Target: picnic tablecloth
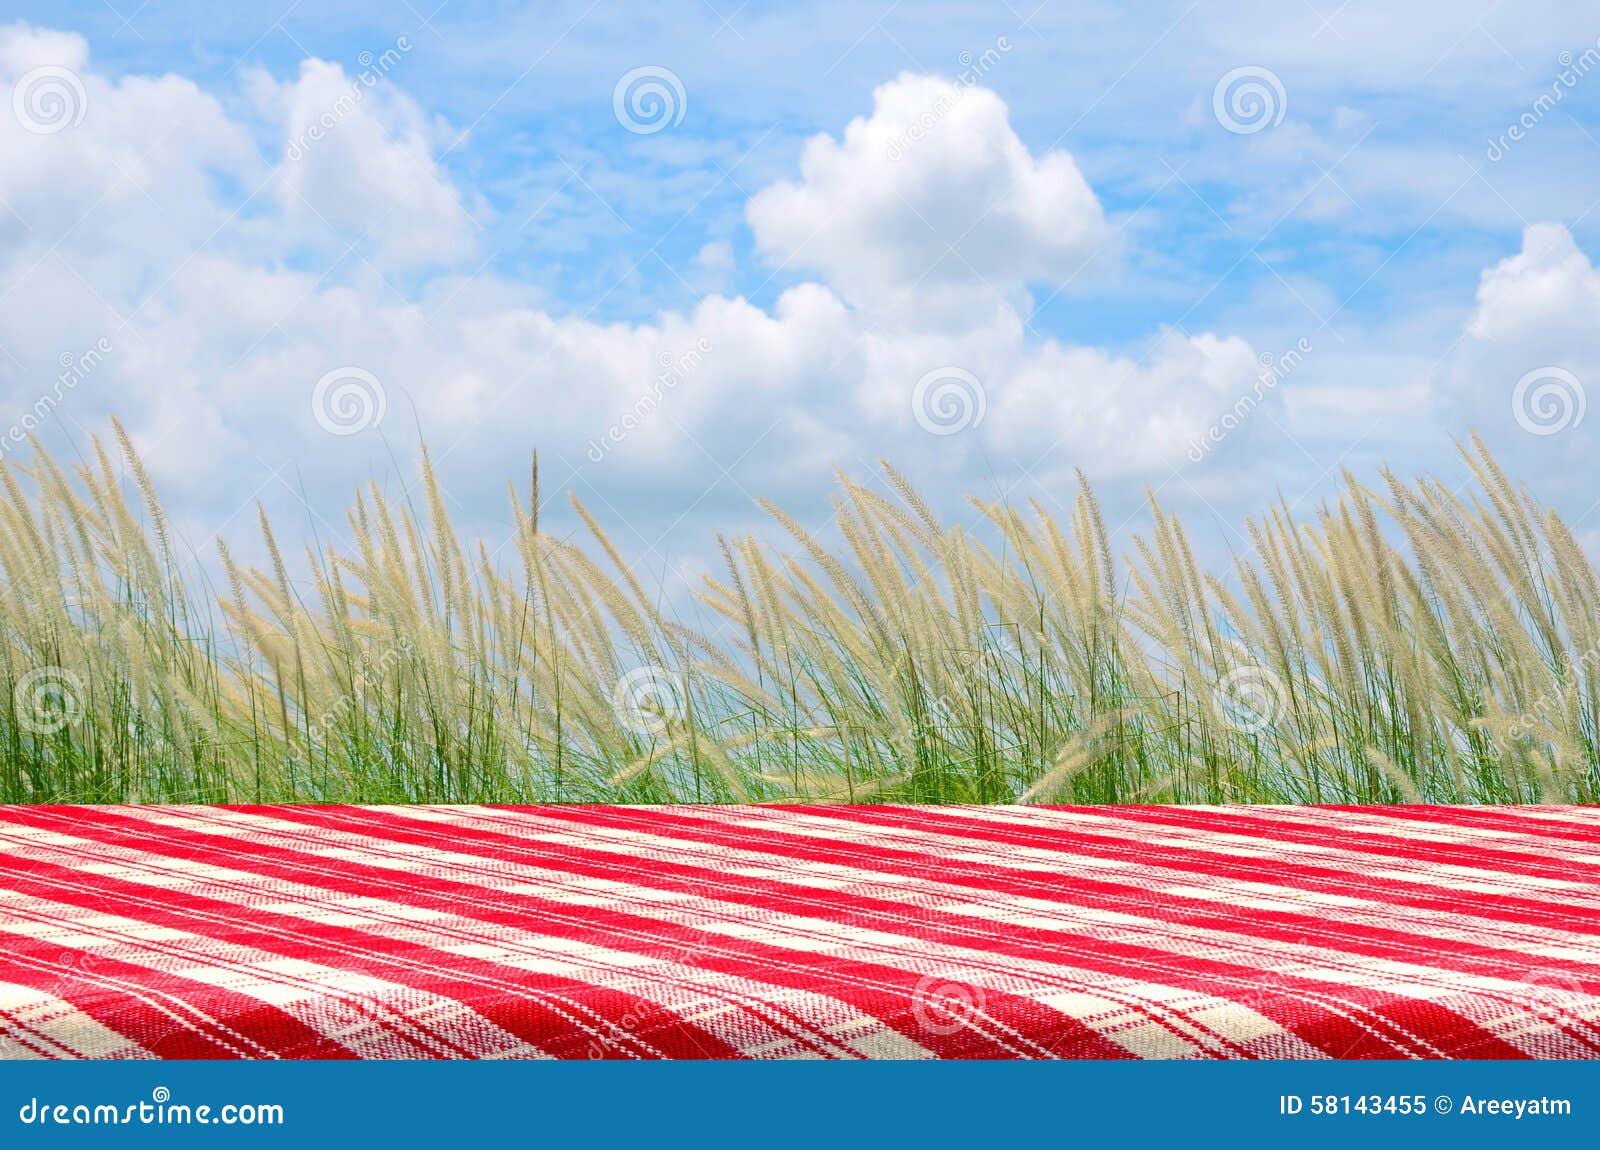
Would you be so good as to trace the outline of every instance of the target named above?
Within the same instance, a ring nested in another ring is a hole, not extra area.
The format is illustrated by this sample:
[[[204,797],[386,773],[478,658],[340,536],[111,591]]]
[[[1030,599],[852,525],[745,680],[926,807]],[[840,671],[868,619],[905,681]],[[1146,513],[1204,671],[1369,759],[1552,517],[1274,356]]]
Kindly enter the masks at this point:
[[[1600,1057],[1600,809],[1564,807],[620,807],[0,806],[0,1053],[7,1057],[92,1058],[1432,1058]]]

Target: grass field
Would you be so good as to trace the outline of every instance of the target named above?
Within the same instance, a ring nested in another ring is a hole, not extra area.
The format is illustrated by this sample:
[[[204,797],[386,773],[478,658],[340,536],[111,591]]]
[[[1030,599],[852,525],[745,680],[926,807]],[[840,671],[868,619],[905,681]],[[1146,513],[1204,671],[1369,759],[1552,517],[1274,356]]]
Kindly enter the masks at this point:
[[[393,506],[373,487],[356,495],[347,550],[306,551],[306,578],[295,578],[264,515],[265,569],[242,569],[219,543],[224,579],[212,589],[196,556],[180,553],[150,481],[119,426],[114,447],[69,470],[39,450],[25,463],[1,463],[0,799],[11,801],[719,802],[736,800],[978,802],[1594,802],[1600,794],[1600,591],[1595,568],[1565,524],[1506,477],[1480,446],[1466,452],[1476,483],[1460,495],[1431,480],[1347,476],[1339,500],[1297,520],[1283,505],[1245,528],[1254,550],[1225,572],[1200,570],[1181,521],[1152,505],[1152,529],[1116,555],[1091,488],[1079,486],[1070,518],[974,501],[987,525],[977,533],[948,525],[893,468],[884,472],[895,499],[842,480],[832,550],[776,508],[791,547],[719,539],[726,567],[700,589],[701,619],[668,616],[585,509],[582,544],[540,532],[537,470],[510,498],[510,543],[496,554],[458,538],[426,461],[418,503]]]

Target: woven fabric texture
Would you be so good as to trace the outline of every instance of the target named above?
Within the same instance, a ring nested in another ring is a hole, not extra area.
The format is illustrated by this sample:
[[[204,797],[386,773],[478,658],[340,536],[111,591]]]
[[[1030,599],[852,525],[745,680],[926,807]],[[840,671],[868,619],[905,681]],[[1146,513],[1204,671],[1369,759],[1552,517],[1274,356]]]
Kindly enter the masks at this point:
[[[0,1055],[13,1058],[1600,1058],[1600,808],[1320,807],[0,807]]]

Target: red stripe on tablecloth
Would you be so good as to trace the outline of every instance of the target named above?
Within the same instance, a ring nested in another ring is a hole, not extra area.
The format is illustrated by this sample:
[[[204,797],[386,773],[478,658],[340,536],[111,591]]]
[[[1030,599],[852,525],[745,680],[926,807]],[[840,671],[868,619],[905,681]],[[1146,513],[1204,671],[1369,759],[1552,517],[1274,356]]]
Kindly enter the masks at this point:
[[[352,1058],[349,1052],[267,1003],[166,972],[111,959],[94,950],[74,948],[9,934],[0,935],[0,953],[6,960],[4,979],[61,997],[108,1029],[161,1057],[188,1059],[280,1058],[291,1045],[304,1058],[331,1059]]]
[[[1453,942],[1458,955],[1471,955],[1496,961],[1467,964],[1457,962],[1441,967],[1437,948],[1422,952],[1419,936],[1344,923],[1339,923],[1340,937],[1328,938],[1328,919],[1314,916],[1314,911],[1303,915],[1288,915],[1281,912],[1248,910],[1246,923],[1222,920],[1206,915],[1207,910],[1214,914],[1216,904],[1208,901],[1192,902],[1184,898],[1168,899],[1149,889],[1138,892],[1139,907],[1128,907],[1130,893],[1125,876],[1121,881],[1124,885],[1090,883],[1080,877],[1063,879],[1054,894],[1065,895],[1064,901],[1148,912],[1153,902],[1166,908],[1168,919],[1261,937],[1276,937],[1283,941],[1299,940],[1329,946],[1346,955],[1393,957],[1449,973],[1458,968],[1477,974],[1491,974],[1518,982],[1530,973],[1530,957],[1512,949],[1481,947]],[[1558,1013],[1550,1020],[1582,1044],[1594,1049],[1600,1042],[1600,1030],[1593,1022]],[[1029,882],[1037,883],[1037,872],[1021,872],[1024,881],[1019,885],[1009,885],[996,871],[984,876],[966,875],[978,889],[1002,886],[1019,893],[1045,893],[1026,889]],[[1274,984],[1289,988],[1315,986],[1348,1002],[1360,1001],[1358,993],[1338,984],[1313,984],[1297,981],[1291,976],[1274,976]],[[722,840],[732,845],[749,845],[755,835],[747,824],[729,828],[731,834]],[[1593,993],[1599,985],[1595,965],[1571,967],[1582,975],[1582,982]],[[1519,1006],[1523,998],[1474,989],[1475,996]],[[832,856],[834,860],[863,864],[860,849]],[[1406,947],[1402,954],[1373,943],[1398,939]],[[1106,944],[1096,942],[1096,954],[1080,965],[1093,965],[1093,958],[1108,952]],[[1159,972],[1162,981],[1183,985],[1165,969]],[[815,840],[807,840],[808,857],[822,857],[815,849]],[[1105,892],[1105,898],[1097,900],[1086,897],[1094,888]],[[1366,937],[1360,945],[1350,946],[1352,938],[1364,930]],[[1268,1009],[1266,1013],[1293,1027],[1295,1023]],[[1426,1011],[1434,1009],[1431,1005],[1421,1004],[1407,1009]],[[656,811],[640,812],[651,822]],[[1299,1007],[1291,1000],[1284,1004],[1291,1011]],[[937,875],[948,882],[953,878],[948,872]],[[1274,922],[1281,924],[1276,930],[1262,925]],[[1345,1048],[1341,1039],[1334,1042],[1340,1052]],[[1463,1037],[1470,1044],[1476,1033]],[[607,813],[626,816],[626,810]],[[918,868],[914,863],[909,870],[914,873]],[[720,841],[707,835],[707,841]],[[1308,934],[1323,936],[1307,938]]]
[[[1252,967],[1101,940],[1073,946],[1068,935],[1003,924],[985,924],[993,933],[977,939],[978,928],[962,921],[939,925],[928,922],[921,932],[924,937],[956,945],[976,946],[997,954],[1055,963],[1067,961],[1075,968],[1122,976],[1137,968],[1166,985],[1227,994],[1221,986],[1224,977],[1247,986],[1257,971]],[[1279,1004],[1289,1017],[1276,1019],[1330,1053],[1342,1053],[1371,1037],[1357,1025],[1340,1021],[1332,1010],[1301,1032],[1292,993],[1332,997],[1365,1009],[1386,999],[1367,990],[1284,975],[1276,983],[1286,996]],[[527,855],[541,849],[507,831],[504,835],[452,825],[442,829],[390,814],[396,825],[381,831],[385,837],[424,846],[433,837],[444,838],[454,849],[469,850],[473,844],[493,843],[498,851]],[[1416,1002],[1394,1018],[1416,1015],[1434,1018],[1429,1034],[1465,1049],[1491,1049],[1496,1057],[1517,1057],[1520,1053],[1439,1004]],[[634,817],[653,828],[660,811],[636,812],[623,808],[562,808],[556,813],[566,820],[584,824],[624,825]],[[776,887],[759,898],[736,889],[718,897],[764,909],[818,915],[824,907],[777,900]],[[1381,1014],[1373,1022],[1384,1032],[1392,1053],[1411,1052],[1417,1045],[1389,1015]],[[876,924],[900,909],[892,902],[867,902],[861,896],[853,896],[848,910]],[[293,814],[327,827],[352,817],[348,810],[304,807]],[[986,885],[1002,884],[1013,893],[1038,894],[1037,888],[994,871]],[[1213,904],[1170,899],[1186,921],[1196,920],[1195,906],[1211,910]],[[1297,931],[1292,925],[1280,932],[1286,941],[1317,927],[1318,919],[1304,918]],[[563,844],[557,864],[571,866],[580,848]],[[385,812],[362,812],[358,825],[368,833],[380,833],[370,819]],[[796,857],[815,859],[822,854],[809,839]],[[589,873],[602,874],[616,864],[602,855]],[[1112,890],[1104,906],[1126,901],[1126,888]],[[1502,972],[1511,978],[1527,969],[1513,962]],[[738,827],[736,845],[749,845],[746,827]],[[1580,1029],[1576,1038],[1593,1043],[1599,1036]],[[1081,881],[1067,891],[1078,896]],[[1116,998],[1116,991],[1095,991]],[[877,861],[891,856],[880,850]],[[1402,956],[1417,962],[1418,954]],[[1238,931],[1237,923],[1222,925]]]
[[[1466,848],[1419,839],[1366,833],[1345,823],[1323,822],[1318,828],[1296,832],[1293,816],[1276,808],[1252,808],[1249,813],[1223,812],[1213,819],[1179,808],[1165,815],[1162,808],[1099,808],[1075,811],[1069,808],[1025,808],[1015,820],[983,817],[986,812],[962,807],[928,808],[818,806],[809,808],[780,808],[801,815],[953,832],[956,827],[980,837],[1002,831],[1018,842],[1041,833],[1053,837],[1063,834],[1109,835],[1161,849],[1176,849],[1214,861],[1213,865],[1239,864],[1248,861],[1203,841],[1206,835],[1223,834],[1256,843],[1280,841],[1295,860],[1316,867],[1319,852],[1296,847],[1333,849],[1363,857],[1374,870],[1391,858],[1415,866],[1475,866],[1493,870],[1496,861],[1517,867],[1504,877],[1542,877],[1571,881],[1589,874],[1600,879],[1600,868],[1574,859],[1569,867],[1552,861],[1548,853],[1530,853],[1522,846],[1486,840]],[[1157,825],[1179,828],[1181,847],[1149,843],[1158,836]],[[1094,822],[1048,821],[1055,814],[1093,816]],[[1599,832],[1593,842],[1600,848]]]
[[[760,808],[741,812],[769,826],[731,826],[722,812],[621,808],[516,808],[508,813],[542,825],[609,828],[653,835],[675,850],[699,850],[704,864],[642,858],[625,867],[617,850],[541,842],[531,822],[493,830],[357,808],[240,808],[246,814],[305,826],[304,848],[328,845],[318,834],[363,835],[368,849],[391,854],[395,844],[435,848],[481,861],[446,863],[459,877],[426,876],[371,864],[312,857],[292,847],[162,825],[121,811],[0,809],[0,823],[39,826],[159,857],[194,857],[211,864],[338,893],[367,895],[469,915],[480,922],[642,954],[705,947],[700,969],[828,995],[901,1028],[922,1046],[948,1056],[1016,1053],[1018,1045],[1001,1030],[971,1027],[946,1035],[907,1028],[907,1003],[916,994],[906,949],[872,962],[873,944],[848,957],[808,955],[782,945],[732,938],[640,914],[497,893],[481,883],[497,865],[535,867],[582,879],[627,874],[627,883],[710,898],[719,912],[758,921],[764,915],[804,916],[904,933],[906,904],[891,897],[813,889],[781,877],[728,876],[717,858],[732,848],[768,854],[771,868],[827,862],[873,872],[873,881],[923,877],[980,893],[985,890],[1190,923],[1204,929],[1291,941],[1335,917],[1267,910],[1227,912],[1208,900],[1131,888],[1113,873],[1102,882],[991,863],[948,860],[936,849],[830,841],[802,821],[819,817],[868,831],[875,826],[930,832],[970,842],[986,851],[1037,846],[1090,858],[1127,858],[1212,882],[1251,882],[1356,895],[1388,904],[1474,915],[1507,924],[1593,932],[1600,911],[1560,904],[1561,892],[1510,895],[1443,891],[1399,878],[1352,875],[1303,852],[1289,860],[1242,859],[1197,842],[1179,846],[1139,843],[1139,823],[1278,841],[1292,854],[1296,844],[1335,846],[1382,870],[1403,863],[1499,870],[1508,879],[1549,872],[1549,859],[1487,841],[1483,846],[1399,840],[1353,827],[1322,833],[1267,812],[1146,818],[1143,809],[1113,809],[1117,830],[984,819],[971,812],[880,808]],[[79,906],[121,905],[148,906],[188,923],[224,924],[229,933],[192,932],[337,968],[353,949],[372,948],[386,965],[367,969],[404,986],[418,985],[405,965],[435,951],[425,942],[248,907],[249,925],[238,925],[239,904],[193,891],[158,890],[130,880],[83,876],[34,860],[26,867],[40,897]],[[1519,1052],[1446,1006],[1347,986],[1274,975],[1287,1000],[1264,1010],[1323,1051],[1338,1056],[1428,1054],[1515,1057]],[[1078,987],[1073,970],[1145,977],[1164,985],[1233,997],[1253,968],[1198,955],[952,915],[924,907],[914,922],[920,939],[994,954],[996,969],[1022,960],[1065,965],[1061,970],[1021,972],[1037,986]],[[1528,958],[1511,949],[1454,944],[1418,963],[1416,934],[1341,921],[1337,938],[1316,939],[1348,959],[1396,957],[1450,973],[1506,974]],[[988,1013],[1034,1040],[1061,1043],[1058,1053],[1104,1057],[1127,1052],[1081,1022],[1021,996],[992,990]],[[1216,1054],[1241,1054],[1239,1045],[1168,1006],[1169,1015],[1118,991],[1090,985],[1094,995],[1123,1001]],[[513,967],[446,954],[453,991],[433,990],[485,1012],[471,977],[530,977]],[[1592,964],[1569,963],[1592,992]],[[605,994],[591,984],[569,979],[576,994]],[[1359,1006],[1360,1018],[1339,1018],[1340,1002]],[[251,833],[293,840],[278,827]],[[208,1003],[224,991],[199,983]],[[770,1004],[762,1014],[772,1024],[783,1012]],[[159,972],[133,967],[140,981]],[[1309,1006],[1296,996],[1324,998]]]
[[[834,996],[880,1018],[883,1011],[868,1009],[869,1002],[895,1001],[904,1009],[915,989],[916,975],[866,962],[829,960],[832,979],[819,981],[819,972],[787,950],[717,935],[709,936],[657,920],[547,902],[517,895],[514,911],[504,906],[504,897],[478,885],[397,872],[357,863],[320,859],[240,839],[223,840],[233,850],[225,852],[214,838],[99,811],[94,817],[104,841],[126,840],[145,850],[140,832],[160,831],[148,841],[201,853],[214,864],[300,882],[313,872],[324,890],[394,898],[398,891],[406,904],[467,913],[479,921],[524,928],[543,935],[600,942],[613,949],[641,953],[696,951],[695,965],[719,973],[751,977],[801,990],[829,993],[833,982],[843,981],[867,992]],[[1056,1028],[1080,1056],[1111,1057],[1127,1053],[1089,1033],[1073,1033],[1081,1024],[1064,1017]],[[942,1045],[971,1057],[980,1034],[966,1030],[931,1042],[919,1033],[914,1039],[922,1045]],[[995,999],[1036,1015],[1041,1009],[1029,1001],[996,994]],[[367,830],[373,812],[345,811]],[[783,1007],[763,1003],[761,1011],[782,1021]],[[679,1057],[715,1055],[715,1049],[672,1052]],[[705,945],[723,951],[724,957],[698,953]],[[273,807],[264,812],[278,818],[290,812]],[[589,984],[572,983],[589,995]],[[797,1035],[805,1028],[790,1022]],[[329,814],[338,808],[315,808]],[[624,998],[624,1008],[636,1000]]]
[[[265,811],[322,829],[356,830],[378,841],[443,846],[487,860],[517,863],[598,878],[617,875],[619,855],[569,845],[546,845],[510,834],[453,826],[445,830],[380,811],[330,807],[306,807]],[[900,1015],[915,993],[917,976],[891,964],[844,960],[836,956],[808,962],[780,943],[768,945],[715,933],[704,934],[663,921],[618,913],[618,923],[638,924],[657,934],[670,933],[680,947],[695,949],[708,945],[738,954],[734,961],[754,965],[761,977],[773,982],[777,962],[793,967],[791,986],[810,987],[851,1002],[884,1021],[894,1023],[896,1015],[875,1005],[884,990]],[[904,908],[896,902],[853,896],[843,905],[839,897],[772,880],[741,876],[737,885],[730,886],[710,856],[702,868],[655,860],[648,874],[628,876],[638,885],[698,893],[709,886],[720,887],[713,901],[758,911],[802,915],[836,921],[859,918],[877,927]],[[1033,1018],[1031,1033],[1039,1033],[1042,1018],[1054,1017],[1052,1044],[1071,1043],[1077,1057],[1126,1057],[1126,1050],[1106,1043],[1076,1020],[1027,999],[990,990],[987,1005]],[[1059,936],[1002,925],[1012,938],[1006,941],[997,934],[987,940],[989,953],[1059,964]],[[914,1040],[949,1056],[974,1057],[977,1027],[952,1035],[914,1033]],[[934,931],[922,920],[920,937],[954,945],[974,946],[975,927],[959,922]],[[1095,988],[1095,993],[1141,1010],[1145,1005],[1113,989]],[[1053,978],[1063,989],[1088,988],[1071,978],[1071,969],[1063,969]],[[592,932],[595,920],[586,918],[576,923],[582,932]],[[751,965],[726,967],[729,973],[752,974]],[[1231,1049],[1231,1041],[1213,1035],[1212,1043]],[[1048,945],[1026,945],[1028,939],[1046,938]],[[1121,974],[1119,964],[1094,969]],[[1157,1013],[1150,1014],[1153,1024],[1168,1025]],[[849,976],[841,993],[836,986],[841,976]],[[825,960],[826,973],[814,964]]]
[[[589,1022],[617,1053],[677,1057],[727,1057],[733,1051],[693,1025],[674,1026],[666,1032],[667,1048],[655,1049],[617,1023],[637,999],[576,980],[512,970],[487,961],[446,953],[407,936],[399,938],[362,929],[324,924],[252,907],[201,896],[192,891],[173,891],[98,875],[87,885],[70,868],[30,862],[7,866],[11,860],[0,854],[0,871],[10,888],[74,906],[101,906],[109,895],[120,913],[278,955],[315,961],[336,969],[350,968],[352,957],[365,956],[361,972],[466,1003],[507,1031],[541,1047],[551,1037],[586,1047],[592,1037],[543,996],[576,994],[593,1014]],[[119,815],[96,811],[91,841],[123,845],[153,854],[151,844],[207,846],[200,836],[119,834]],[[308,866],[285,851],[268,863],[255,854],[252,867],[233,856],[193,853],[216,866],[302,883]],[[327,892],[390,897],[381,880],[320,887]],[[409,900],[409,904],[451,910],[454,899]],[[276,901],[267,891],[244,887],[241,897]],[[460,978],[433,974],[433,963],[448,964]],[[125,819],[130,831],[149,830],[150,824]],[[548,1053],[581,1058],[582,1048]],[[505,997],[482,997],[496,983]],[[426,932],[427,924],[400,924],[395,924]],[[392,1031],[396,1028],[381,1016],[374,1021]],[[521,995],[513,977],[528,980]],[[413,1056],[428,1057],[432,1053],[423,1047]],[[142,916],[131,913],[134,907],[151,912]],[[82,834],[82,820],[72,825]],[[501,921],[516,922],[509,913]],[[486,933],[481,941],[496,941]]]
[[[878,825],[937,833],[989,845],[1036,846],[1094,857],[1123,858],[1212,878],[1269,883],[1299,889],[1374,899],[1424,909],[1435,908],[1523,925],[1543,925],[1567,929],[1600,931],[1600,907],[1580,907],[1563,900],[1563,892],[1551,890],[1537,896],[1441,889],[1438,883],[1407,882],[1391,876],[1378,877],[1348,870],[1350,860],[1329,860],[1321,865],[1308,856],[1281,859],[1240,857],[1210,849],[1203,843],[1175,847],[1139,839],[1138,835],[1076,825],[1058,827],[1006,827],[987,821],[920,812],[905,808],[820,807],[800,809],[807,815],[835,819],[848,824]]]
[[[730,1057],[734,1051],[691,1025],[666,1028],[663,1042],[651,1042],[648,1035],[613,1024],[637,1002],[632,995],[546,974],[525,972],[432,948],[417,938],[320,923],[252,908],[246,925],[234,925],[240,913],[238,904],[186,894],[180,902],[162,903],[140,884],[112,881],[99,887],[117,898],[119,906],[154,911],[164,925],[272,953],[317,962],[335,969],[359,969],[363,974],[460,1002],[508,1032],[557,1057],[582,1057],[592,1042],[619,1056],[690,1057]],[[415,1020],[404,1020],[361,999],[355,1007],[401,1041],[411,1041],[403,1031],[416,1028]],[[38,886],[40,896],[72,905],[90,905],[94,897],[52,881],[60,876],[45,874]],[[546,997],[569,994],[593,1013],[592,1030],[581,1029],[573,1015],[579,1008],[564,1012]],[[435,1057],[452,1045],[435,1033],[411,1057]],[[287,1056],[307,1056],[292,1046],[279,1052]],[[455,1056],[477,1053],[466,1047],[454,1047]]]
[[[1412,804],[1364,807],[1357,804],[1308,809],[1334,811],[1347,814],[1362,814],[1379,819],[1389,819],[1463,827],[1531,831],[1537,827],[1540,834],[1556,840],[1571,839],[1592,843],[1600,829],[1600,807],[1553,806],[1435,806]]]
[[[892,1004],[902,1017],[915,994],[918,975],[881,963],[828,957],[826,978],[815,962],[782,947],[700,932],[656,919],[568,906],[518,895],[516,912],[506,910],[501,897],[478,885],[407,874],[402,882],[394,871],[353,863],[317,859],[242,840],[225,840],[232,848],[250,847],[244,854],[224,851],[206,836],[160,827],[157,841],[207,853],[218,865],[276,873],[297,880],[313,867],[321,887],[355,893],[403,894],[404,903],[460,910],[482,921],[508,923],[546,934],[599,941],[612,948],[646,954],[663,951],[696,953],[696,966],[832,995],[886,1021],[884,1003]],[[344,819],[365,835],[374,836],[384,813],[354,808],[264,808],[263,815],[311,820],[307,830]],[[1120,1047],[1105,1042],[1075,1019],[1060,1015],[1051,1028],[1052,1040],[1070,1044],[1078,1056],[1111,1057],[1127,1055]],[[664,867],[655,884],[663,889],[695,890],[716,872]],[[961,1050],[963,1056],[971,1056],[980,1031],[969,1028],[953,1035],[911,1035],[920,1045]],[[1028,1014],[1037,1033],[1039,1012],[1053,1013],[1031,1001],[995,992],[989,996],[989,1006]],[[552,848],[551,869],[574,872],[571,850]],[[616,868],[613,860],[600,856],[581,873],[597,878]],[[765,895],[740,894],[740,902],[759,907]],[[470,848],[464,837],[452,847],[465,853]],[[995,1053],[1014,1054],[1002,1041]],[[123,831],[138,834],[137,824]]]
[[[829,957],[825,978],[814,961],[782,946],[706,933],[656,918],[576,907],[519,894],[519,913],[540,916],[530,929],[577,938],[595,938],[614,948],[648,954],[663,950],[695,953],[697,966],[833,996],[887,1022],[904,1013],[915,992],[918,975],[888,964]],[[464,832],[443,842],[455,853],[474,855],[486,864],[501,862],[537,866],[578,877],[605,878],[617,874],[617,856],[565,846],[534,846],[523,840]],[[400,841],[428,845],[434,828],[381,812],[351,808],[268,808],[258,813],[303,824],[309,836],[327,830],[353,831],[365,837],[373,848]],[[416,885],[406,888],[404,901],[421,905],[433,896],[484,921],[505,913],[493,891],[472,883],[438,879],[437,887],[419,895]],[[630,875],[636,884],[692,893],[725,880],[708,857],[705,868],[655,863],[648,875]],[[1127,1054],[1119,1047],[1106,1043],[1075,1020],[1062,1016],[1051,1031],[1083,1056],[1112,1057]],[[771,899],[789,888],[751,881],[743,888],[720,892],[715,901],[774,912],[792,908]],[[922,1046],[957,1048],[971,1057],[980,1035],[976,1027],[951,1035],[911,1035]],[[348,873],[358,881],[395,882],[394,871],[348,862]],[[1033,1002],[996,992],[990,996],[990,1005],[1037,1015],[1043,1009]],[[997,1035],[995,1054],[1016,1053]],[[813,912],[827,908],[815,905],[805,908]],[[525,857],[536,850],[542,858]]]
[[[733,824],[689,816],[657,820],[656,813],[611,809],[575,817],[564,811],[539,811],[539,816],[662,834],[708,848],[740,848],[786,854],[810,862],[829,862],[876,871],[889,877],[925,875],[953,885],[1058,899],[1076,905],[1125,908],[1133,897],[1139,906],[1187,921],[1197,915],[1223,913],[1215,901],[1149,889],[1142,878],[1111,870],[1102,881],[949,858],[902,843],[880,845],[827,840],[801,826]],[[1297,890],[1352,895],[1380,905],[1399,905],[1480,917],[1518,927],[1555,927],[1575,933],[1600,933],[1600,911],[1522,899],[1520,905],[1502,908],[1507,896],[1481,895],[1475,903],[1449,891],[1414,893],[1413,886],[1393,880],[1377,880],[1328,867],[1276,866],[1271,861],[1212,855],[1201,849],[1155,848],[1107,833],[1085,834],[1072,830],[1022,836],[1003,832],[981,835],[971,826],[944,827],[932,824],[918,828],[993,847],[1027,846],[1154,865],[1205,879],[1260,882]],[[1299,913],[1249,909],[1251,924],[1285,922],[1292,932],[1312,923],[1322,928],[1343,909],[1318,907]],[[1418,935],[1378,929],[1373,938],[1419,942]],[[1340,922],[1341,929],[1374,929]],[[507,833],[511,848],[524,846]],[[1409,897],[1393,896],[1397,886]]]
[[[1117,809],[1111,816],[1141,825],[1168,825],[1201,832],[1247,836],[1261,841],[1331,847],[1372,856],[1375,863],[1386,857],[1408,861],[1492,869],[1498,866],[1514,866],[1518,875],[1600,883],[1600,855],[1587,862],[1580,859],[1554,859],[1536,843],[1482,838],[1456,844],[1406,837],[1399,827],[1410,826],[1422,829],[1440,822],[1383,815],[1397,824],[1397,831],[1386,835],[1341,822],[1317,821],[1294,817],[1293,808],[1263,810],[1246,816],[1228,812],[1210,818],[1210,812],[1151,807]],[[1586,836],[1572,836],[1569,841],[1600,853],[1600,825]],[[1530,835],[1536,830],[1525,821],[1519,825],[1502,824],[1486,829]],[[1340,813],[1367,814],[1359,810]],[[1454,828],[1465,824],[1445,823]]]

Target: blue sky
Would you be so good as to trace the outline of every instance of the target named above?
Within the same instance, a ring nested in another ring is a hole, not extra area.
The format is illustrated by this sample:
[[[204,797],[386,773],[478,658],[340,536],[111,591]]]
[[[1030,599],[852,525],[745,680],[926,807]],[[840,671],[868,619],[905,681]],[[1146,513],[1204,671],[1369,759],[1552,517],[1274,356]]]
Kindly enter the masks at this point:
[[[1057,500],[1082,466],[1122,523],[1136,524],[1143,490],[1217,525],[1212,547],[1239,546],[1232,525],[1280,493],[1306,511],[1344,468],[1458,473],[1450,440],[1478,430],[1517,473],[1599,539],[1585,384],[1599,376],[1600,32],[1568,5],[1290,3],[1209,5],[967,4],[564,4],[202,5],[97,1],[7,6],[0,37],[0,224],[0,423],[67,449],[123,417],[193,539],[245,532],[254,500],[335,534],[351,485],[370,475],[403,490],[419,429],[433,447],[463,526],[492,537],[503,521],[503,486],[538,445],[549,481],[592,502],[635,553],[694,553],[714,529],[741,530],[760,520],[752,498],[770,495],[822,523],[833,469],[861,476],[888,455],[956,512],[962,490]],[[623,78],[639,71],[666,98],[666,122],[629,122]],[[108,348],[65,390],[58,375],[104,341]],[[66,102],[26,107],[24,88]],[[316,412],[341,393],[354,408]]]

